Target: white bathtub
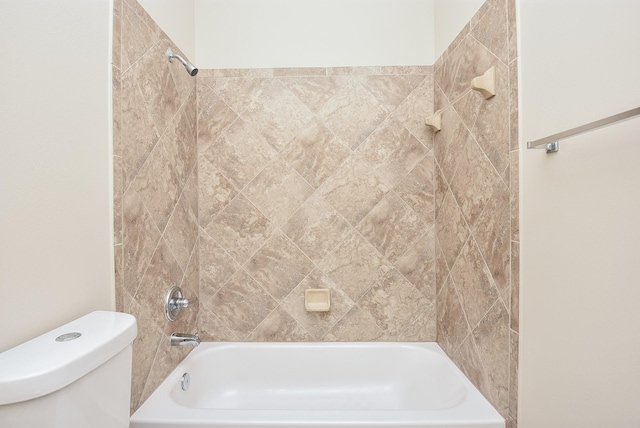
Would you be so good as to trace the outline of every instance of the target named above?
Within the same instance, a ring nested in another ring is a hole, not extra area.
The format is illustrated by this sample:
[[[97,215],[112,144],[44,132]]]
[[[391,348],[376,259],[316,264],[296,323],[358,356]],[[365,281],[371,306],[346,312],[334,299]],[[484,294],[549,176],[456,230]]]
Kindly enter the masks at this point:
[[[131,417],[131,428],[175,428],[190,427],[229,428],[296,428],[300,427],[335,428],[377,427],[382,428],[417,427],[444,428],[466,427],[489,428],[504,428],[504,420],[449,359],[436,343],[203,343],[188,356]],[[184,372],[189,374],[190,386],[185,392],[180,385]]]

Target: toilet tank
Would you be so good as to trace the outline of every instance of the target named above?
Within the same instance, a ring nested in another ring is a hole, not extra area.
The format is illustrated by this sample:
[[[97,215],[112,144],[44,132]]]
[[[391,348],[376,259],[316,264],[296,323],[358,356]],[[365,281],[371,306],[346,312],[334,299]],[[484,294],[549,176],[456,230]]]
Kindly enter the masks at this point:
[[[0,354],[0,428],[124,428],[129,426],[129,408],[131,385],[132,343],[137,333],[136,319],[132,315],[106,311],[95,311]]]

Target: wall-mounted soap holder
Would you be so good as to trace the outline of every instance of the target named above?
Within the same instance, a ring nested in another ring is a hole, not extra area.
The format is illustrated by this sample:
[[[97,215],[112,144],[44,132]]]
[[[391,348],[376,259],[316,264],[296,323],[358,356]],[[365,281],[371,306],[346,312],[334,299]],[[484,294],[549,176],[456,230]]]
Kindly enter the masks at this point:
[[[429,126],[432,130],[435,133],[441,131],[442,114],[440,110],[436,111],[433,115],[426,118],[425,121],[425,125]]]
[[[481,76],[476,77],[472,80],[471,85],[471,89],[475,90],[481,93],[486,100],[496,95],[495,82],[495,66],[492,66]]]
[[[165,297],[164,304],[164,309],[165,315],[167,320],[171,321],[175,321],[179,315],[182,309],[194,304],[197,300],[197,298],[188,299],[184,298],[180,287],[174,285],[170,288]]]
[[[310,312],[325,312],[330,310],[330,289],[305,289],[305,309]]]

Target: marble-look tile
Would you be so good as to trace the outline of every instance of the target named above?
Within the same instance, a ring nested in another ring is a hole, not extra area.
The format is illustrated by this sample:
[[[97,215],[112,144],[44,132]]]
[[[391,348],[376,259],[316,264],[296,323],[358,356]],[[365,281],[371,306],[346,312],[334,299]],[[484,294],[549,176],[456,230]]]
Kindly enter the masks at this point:
[[[350,76],[359,75],[376,75],[381,74],[380,71],[381,67],[377,66],[345,66],[341,67],[327,67],[327,75],[346,75]]]
[[[316,269],[312,272],[282,301],[281,305],[311,336],[312,340],[321,340],[324,335],[353,307],[354,303],[328,276],[324,275],[321,271]],[[305,308],[305,289],[330,289],[330,311],[326,312],[308,312]]]
[[[404,101],[409,94],[416,86],[418,82],[400,75],[365,75],[359,76],[358,80],[362,86],[366,89],[390,112],[394,110],[400,103]]]
[[[448,354],[453,354],[462,343],[471,331],[468,325],[465,314],[458,297],[455,287],[450,278],[447,278],[438,295],[437,305],[438,309],[437,315],[438,321],[438,342]]]
[[[200,72],[204,77],[211,78],[270,78],[274,76],[273,69],[271,68],[230,68],[228,69],[205,69]]]
[[[126,291],[124,283],[124,252],[122,243],[114,246],[114,269],[115,291],[115,310],[119,312],[125,312],[125,295]]]
[[[507,0],[507,8],[508,30],[509,56],[509,61],[513,61],[518,55],[517,40],[517,21],[516,0]]]
[[[471,143],[466,145],[461,157],[459,164],[454,177],[451,183],[451,189],[466,221],[472,227],[478,219],[485,206],[498,186],[502,186],[503,183],[498,173],[483,153],[479,146],[475,143]]]
[[[139,85],[146,103],[154,121],[154,125],[160,134],[165,130],[180,107],[180,102],[178,93],[169,68],[172,64],[166,61],[166,46],[162,43],[156,43],[132,68],[134,74],[134,78],[139,82],[144,82]]]
[[[463,372],[467,377],[489,401],[491,400],[489,379],[485,370],[477,348],[472,335],[469,335],[462,343],[454,353],[449,355],[456,364]]]
[[[223,131],[237,118],[237,114],[208,87],[205,85],[199,85],[197,91],[197,114],[198,128],[197,132],[198,150],[199,153],[203,152],[209,145],[218,139]]]
[[[159,138],[159,134],[156,129],[142,92],[131,71],[122,75],[121,84],[121,103],[120,126],[121,152],[125,177],[124,185],[125,189],[136,175],[149,155]]]
[[[410,318],[408,322],[394,331],[389,331],[376,340],[384,341],[401,342],[432,342],[436,340],[437,334],[437,324],[436,303],[432,301],[423,312]]]
[[[239,338],[245,339],[270,313],[278,305],[261,286],[248,274],[241,269],[222,287],[210,301],[208,305],[225,326]]]
[[[216,79],[201,78],[199,74],[197,78],[214,91],[216,95],[228,105],[236,114],[240,114],[256,99],[262,94],[272,79],[261,77],[247,77],[225,78],[214,78]]]
[[[131,409],[135,411],[141,403],[141,399],[146,381],[151,370],[154,359],[163,336],[163,331],[159,326],[150,320],[149,316],[150,308],[146,308],[142,306],[136,301],[132,301],[126,312],[136,316],[138,333],[133,343],[133,353],[134,357],[132,363],[131,396]]]
[[[475,24],[470,33],[475,38],[486,47],[505,64],[509,62],[509,27],[507,15],[507,5],[505,0],[494,1],[488,10]]]
[[[167,225],[164,236],[171,250],[182,269],[185,270],[198,236],[198,225],[197,221],[198,207],[197,174],[195,169],[183,189],[182,193]]]
[[[448,267],[452,268],[469,234],[463,215],[458,206],[452,193],[449,191],[446,195],[436,221],[436,234],[445,260]]]
[[[432,226],[435,220],[434,212],[434,159],[432,154],[428,154],[394,189],[395,193],[419,215],[423,218],[428,226]]]
[[[243,189],[277,154],[274,149],[242,119],[238,119],[231,125],[225,131],[203,154],[237,189]]]
[[[510,266],[510,224],[509,191],[505,185],[499,184],[496,188],[491,198],[488,202],[484,210],[471,230],[490,271],[493,279],[500,293],[504,293],[509,288]]]
[[[510,372],[509,395],[509,417],[514,423],[513,427],[517,426],[518,414],[518,386],[519,364],[519,334],[511,329],[510,334]]]
[[[312,337],[285,311],[282,308],[278,307],[260,323],[247,339],[248,341],[263,342],[304,342],[311,341]]]
[[[355,305],[323,338],[324,341],[341,342],[363,342],[374,341],[381,337],[383,333],[378,326],[370,313],[361,309]]]
[[[121,156],[113,156],[113,222],[114,228],[113,232],[114,240],[114,245],[123,244],[123,208],[122,210],[124,187],[124,175],[123,162]]]
[[[206,157],[200,156],[198,160],[198,218],[200,226],[205,227],[209,224],[211,220],[229,204],[238,193],[237,189],[230,182]]]
[[[397,269],[431,302],[435,301],[436,296],[435,291],[435,228],[431,226],[414,244],[394,263]]]
[[[467,36],[460,43],[445,60],[440,68],[436,69],[435,78],[449,100],[455,100],[469,89],[469,84],[472,79],[485,73],[492,65],[496,65],[498,60],[493,54],[473,37]]]
[[[370,244],[358,232],[352,231],[319,265],[320,269],[326,274],[355,302],[359,298],[383,275],[394,267]]]
[[[242,117],[272,146],[279,152],[288,144],[291,140],[313,117],[313,113],[290,91],[277,79],[273,79],[259,96],[255,98],[243,112]]]
[[[474,142],[474,138],[462,121],[456,110],[452,108],[448,108],[443,113],[442,119],[444,123],[448,123],[446,127],[436,134],[434,145],[434,157],[446,182],[450,184],[452,181],[466,147]]]
[[[174,285],[181,285],[184,272],[180,267],[164,239],[162,238],[151,259],[134,297],[137,302],[144,307],[152,309],[149,316],[152,321],[159,326],[163,328],[166,320],[163,312],[164,303],[164,299],[169,288]]]
[[[327,128],[318,119],[312,119],[296,136],[288,146],[283,149],[281,155],[313,188],[318,188],[342,163],[352,152]]]
[[[432,72],[432,66],[427,65],[423,65],[419,66],[379,66],[379,75],[396,75],[415,76],[419,77],[433,73]]]
[[[200,254],[199,258],[200,264],[200,281],[199,292],[201,301],[206,302],[242,267],[234,261],[232,257],[209,236],[203,232],[201,234],[199,246]]]
[[[516,58],[509,66],[509,128],[510,132],[509,137],[510,142],[509,147],[511,151],[518,150],[519,148],[519,115],[518,104],[519,100],[518,91],[518,62]]]
[[[129,2],[124,2],[122,7],[121,34],[121,44],[122,50],[120,63],[121,69],[126,70],[140,58],[143,54],[149,50],[158,39],[159,33],[157,29],[149,27],[143,18],[138,15]]]
[[[434,135],[432,131],[429,127],[425,126],[424,119],[434,113],[434,77],[432,73],[428,73],[424,78],[412,92],[400,104],[392,114],[393,119],[404,127],[428,149],[433,148]]]
[[[383,333],[394,335],[401,333],[403,328],[415,317],[421,314],[431,303],[408,281],[395,269],[386,274],[373,285],[357,303],[362,310],[371,314]]]
[[[271,238],[249,261],[244,268],[254,278],[279,302],[295,288],[314,268],[313,264],[288,238],[277,231]]]
[[[326,67],[290,67],[288,68],[273,68],[273,77],[288,76],[326,76]]]
[[[499,299],[478,325],[472,332],[481,359],[486,370],[489,383],[491,401],[496,409],[507,409],[509,404],[509,376],[510,354],[509,319],[508,311]]]
[[[510,167],[511,167],[509,184],[510,188],[510,205],[511,227],[511,240],[515,241],[519,241],[520,234],[519,233],[519,165],[519,159],[520,151],[515,151],[510,153]]]
[[[390,192],[382,201],[363,218],[357,228],[364,237],[392,262],[398,259],[426,229],[426,222],[420,217],[394,193]]]
[[[519,332],[519,302],[520,288],[519,284],[520,264],[520,242],[511,241],[511,285],[510,292],[511,290],[510,301],[510,328],[517,333]]]
[[[446,260],[439,241],[436,235],[435,242],[435,290],[436,294],[439,294],[445,282],[448,278],[450,273]]]
[[[124,258],[123,262],[124,270],[124,285],[126,290],[133,295],[137,289],[139,284],[161,236],[160,232],[155,225],[151,216],[145,207],[136,191],[130,188],[125,193],[123,199],[123,242]]]
[[[341,241],[345,238],[350,228],[349,224],[337,213],[333,207],[320,196],[313,196],[307,200],[281,229],[313,262],[318,263]]]
[[[387,120],[372,133],[358,148],[356,152],[362,159],[366,160],[385,181],[388,187],[392,188],[402,180],[428,153],[428,149],[407,130],[393,120]]]
[[[463,28],[459,32],[454,39],[445,50],[442,54],[435,62],[433,66],[433,70],[439,72],[442,66],[446,60],[456,49],[462,41],[466,38],[469,33],[471,25],[468,21]]]
[[[440,215],[440,211],[445,197],[450,190],[449,186],[440,167],[437,161],[434,166],[434,177],[435,181],[434,198],[434,217],[437,219]]]
[[[477,118],[471,131],[474,135],[479,145],[494,166],[496,170],[502,173],[508,165],[509,161],[510,131],[509,76],[509,71],[508,67],[501,63],[496,64],[496,95],[490,99],[483,102],[480,105]],[[479,94],[475,94],[477,98],[482,98]]]
[[[122,70],[122,58],[121,54],[123,46],[122,45],[122,25],[124,5],[122,0],[114,0],[113,5],[113,36],[111,58],[111,63],[114,68],[118,70],[118,72]]]
[[[252,180],[242,192],[273,224],[283,225],[289,218],[313,192],[313,188],[292,168],[280,157],[276,157],[273,161],[266,166],[262,172]]]
[[[317,116],[353,150],[387,117],[388,112],[381,103],[353,77],[318,111]]]
[[[327,179],[318,190],[339,213],[353,225],[357,224],[384,196],[390,189],[381,175],[375,171],[363,160],[356,155],[352,155],[341,165],[331,177]]]
[[[444,109],[446,107],[450,104],[450,100],[448,100],[446,96],[442,90],[437,82],[434,82],[434,104],[433,108],[434,112]]]
[[[270,237],[274,229],[274,225],[263,215],[242,195],[238,195],[221,213],[212,220],[205,230],[208,235],[215,238],[216,242],[232,256],[236,262],[242,264],[252,256]]]
[[[326,76],[318,77],[315,76],[311,77],[281,77],[280,80],[286,87],[314,113],[317,113],[327,101],[337,94],[340,89],[345,86],[349,79],[347,76]]]
[[[451,270],[451,276],[471,328],[475,328],[499,297],[499,293],[492,279],[491,274],[483,259],[481,254],[474,242],[470,239],[465,245],[462,250],[460,256]]]
[[[201,304],[198,314],[198,331],[201,341],[206,342],[236,342],[242,340],[224,324],[206,304]]]

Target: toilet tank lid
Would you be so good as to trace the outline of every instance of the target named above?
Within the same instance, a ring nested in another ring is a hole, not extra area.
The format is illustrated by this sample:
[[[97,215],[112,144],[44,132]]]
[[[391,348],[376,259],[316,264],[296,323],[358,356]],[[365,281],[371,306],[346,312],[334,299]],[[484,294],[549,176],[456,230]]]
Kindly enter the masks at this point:
[[[33,399],[56,391],[70,384],[107,361],[131,344],[137,334],[137,325],[135,317],[129,314],[106,311],[95,311],[22,344],[0,353],[0,405],[9,404]]]

